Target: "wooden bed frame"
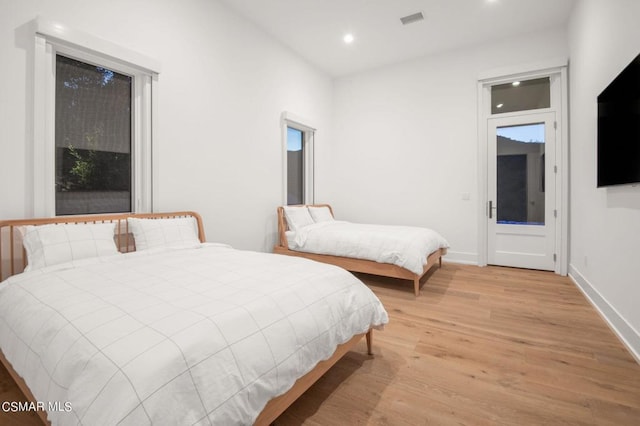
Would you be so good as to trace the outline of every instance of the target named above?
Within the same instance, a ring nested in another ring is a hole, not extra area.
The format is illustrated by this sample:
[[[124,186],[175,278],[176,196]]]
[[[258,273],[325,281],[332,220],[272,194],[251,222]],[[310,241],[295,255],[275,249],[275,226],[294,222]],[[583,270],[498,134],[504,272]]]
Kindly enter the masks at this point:
[[[27,264],[26,253],[22,245],[21,228],[29,225],[64,224],[103,223],[116,223],[114,238],[119,251],[125,253],[135,251],[135,242],[132,234],[128,228],[127,218],[146,218],[155,219],[185,217],[194,217],[198,227],[198,236],[201,242],[206,242],[202,220],[200,215],[194,212],[183,211],[168,213],[146,213],[142,214],[128,213],[109,214],[78,216],[65,216],[50,218],[7,220],[0,220],[0,281],[23,271]],[[362,338],[366,336],[367,353],[372,356],[372,329],[367,332],[353,336],[350,340],[338,346],[334,353],[329,359],[319,362],[314,369],[297,380],[289,391],[269,401],[256,420],[255,425],[265,426],[269,425],[343,356],[357,345]],[[29,388],[20,375],[18,375],[6,358],[4,354],[0,349],[0,360],[29,402],[37,402]],[[46,411],[36,411],[44,425],[50,425]]]
[[[443,248],[437,250],[427,256],[427,261],[421,274],[416,274],[406,269],[396,265],[376,262],[368,260],[337,256],[317,254],[291,250],[289,248],[286,232],[289,228],[284,213],[284,209],[282,206],[277,208],[278,222],[278,243],[274,248],[274,253],[292,256],[304,257],[321,262],[332,264],[353,272],[358,272],[402,279],[412,280],[414,285],[414,292],[415,296],[419,296],[420,288],[420,281],[437,262],[440,268],[442,265],[442,256],[446,254],[447,249]],[[327,204],[314,204],[310,205],[300,205],[310,207],[328,207],[333,217],[335,217],[331,206]]]

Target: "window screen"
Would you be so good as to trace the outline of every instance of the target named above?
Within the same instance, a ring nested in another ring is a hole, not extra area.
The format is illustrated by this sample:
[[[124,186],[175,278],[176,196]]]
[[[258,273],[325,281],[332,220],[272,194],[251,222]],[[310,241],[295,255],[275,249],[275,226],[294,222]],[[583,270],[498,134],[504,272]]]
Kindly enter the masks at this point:
[[[56,61],[55,115],[55,161],[56,215],[118,212],[130,212],[132,205],[132,77],[57,54]]]

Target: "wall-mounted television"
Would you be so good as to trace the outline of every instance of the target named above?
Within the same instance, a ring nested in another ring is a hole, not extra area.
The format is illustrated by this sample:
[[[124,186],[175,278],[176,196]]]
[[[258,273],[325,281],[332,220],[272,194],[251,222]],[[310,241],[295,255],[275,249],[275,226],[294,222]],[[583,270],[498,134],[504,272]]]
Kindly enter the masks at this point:
[[[617,185],[640,183],[640,54],[601,92],[597,99],[598,107],[597,142],[597,186],[601,187]]]

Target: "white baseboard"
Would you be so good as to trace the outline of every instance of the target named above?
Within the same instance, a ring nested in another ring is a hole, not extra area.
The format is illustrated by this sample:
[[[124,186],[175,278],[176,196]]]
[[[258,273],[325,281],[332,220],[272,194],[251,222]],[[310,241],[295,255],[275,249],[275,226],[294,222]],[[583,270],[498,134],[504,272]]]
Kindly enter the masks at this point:
[[[478,257],[476,253],[459,252],[448,250],[446,255],[443,257],[443,261],[453,263],[473,265],[478,265]]]
[[[590,302],[600,314],[610,327],[632,354],[638,363],[640,363],[640,335],[618,312],[614,307],[609,304],[606,300],[571,263],[569,266],[569,276]]]

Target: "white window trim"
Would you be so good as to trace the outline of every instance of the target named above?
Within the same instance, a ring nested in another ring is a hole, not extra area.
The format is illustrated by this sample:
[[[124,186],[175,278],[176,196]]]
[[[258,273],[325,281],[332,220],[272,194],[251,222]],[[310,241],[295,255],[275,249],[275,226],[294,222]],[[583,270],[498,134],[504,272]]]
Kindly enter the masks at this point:
[[[54,22],[39,18],[34,21],[35,35],[33,160],[33,183],[32,214],[37,217],[55,217],[55,82],[56,54],[60,53],[78,60],[101,65],[113,70],[133,77],[133,112],[134,132],[132,136],[132,180],[132,212],[153,212],[153,201],[152,136],[154,132],[154,113],[152,91],[157,90],[157,78],[160,68],[159,64],[154,60],[138,53]]]
[[[282,191],[282,205],[287,205],[287,192],[288,194],[287,183],[288,174],[287,165],[287,128],[290,127],[302,131],[304,134],[303,138],[304,150],[304,204],[313,204],[315,188],[314,181],[315,168],[314,153],[316,127],[311,125],[310,121],[285,110],[281,116],[282,159],[283,168]]]

